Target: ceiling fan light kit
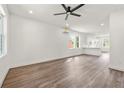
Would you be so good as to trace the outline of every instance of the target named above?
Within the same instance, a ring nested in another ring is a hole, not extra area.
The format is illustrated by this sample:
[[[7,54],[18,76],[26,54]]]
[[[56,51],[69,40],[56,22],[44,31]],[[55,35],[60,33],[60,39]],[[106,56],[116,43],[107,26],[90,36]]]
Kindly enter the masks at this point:
[[[62,33],[69,33],[69,27],[64,26],[66,27],[64,27],[64,32]]]
[[[70,30],[69,25],[67,22],[67,20],[64,27],[64,32],[62,33],[69,33],[69,28]]]

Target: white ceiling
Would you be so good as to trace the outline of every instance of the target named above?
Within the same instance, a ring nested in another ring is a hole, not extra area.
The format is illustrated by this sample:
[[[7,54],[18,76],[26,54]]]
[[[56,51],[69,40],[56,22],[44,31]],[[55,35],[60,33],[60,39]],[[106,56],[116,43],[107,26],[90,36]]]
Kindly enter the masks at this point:
[[[124,5],[100,4],[86,4],[86,5],[82,7],[76,11],[74,12],[77,13],[78,13],[82,15],[81,17],[69,16],[68,21],[70,28],[71,28],[78,31],[83,32],[108,32],[109,20],[109,16],[113,11],[117,11],[119,9],[124,9]],[[34,5],[28,4],[9,4],[8,7],[9,12],[13,14],[20,15],[20,16],[32,18],[38,20],[52,24],[59,26],[64,26],[65,24],[65,19],[64,21],[65,15],[56,16],[52,15],[55,13],[64,12],[64,11],[63,7],[59,4],[38,4]],[[72,8],[78,5],[75,4],[66,4],[67,6],[70,5]],[[29,10],[32,10],[33,12],[33,14],[29,14]],[[101,23],[104,23],[104,26],[100,26]]]

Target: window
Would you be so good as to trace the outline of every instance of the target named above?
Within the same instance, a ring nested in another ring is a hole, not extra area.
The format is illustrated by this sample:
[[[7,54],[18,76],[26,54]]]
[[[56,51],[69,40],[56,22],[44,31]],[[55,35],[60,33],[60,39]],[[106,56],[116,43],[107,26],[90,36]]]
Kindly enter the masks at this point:
[[[99,48],[100,46],[100,40],[95,38],[92,38],[88,39],[88,47],[93,48]]]
[[[78,35],[74,33],[75,34],[70,34],[70,39],[68,43],[68,48],[79,48],[80,47],[79,44],[79,35]]]
[[[93,36],[92,38],[92,36],[87,39],[87,43],[88,47],[93,48],[101,48],[104,49],[102,48],[107,49],[108,48],[109,50],[110,46],[109,36],[103,36],[105,35],[101,36]]]
[[[2,13],[0,9],[0,57],[4,56],[5,54],[5,48],[6,50],[5,46],[6,48],[5,39],[5,29],[3,28],[5,27],[4,23],[5,25],[4,21],[5,22],[4,18],[5,18],[3,13]]]
[[[110,42],[108,38],[103,38],[102,41],[102,46],[100,47],[105,48],[110,48]]]
[[[3,24],[2,15],[0,15],[0,57],[3,53]]]
[[[74,43],[75,45],[74,44],[75,48],[79,48],[79,36],[77,36],[75,37],[75,41]]]

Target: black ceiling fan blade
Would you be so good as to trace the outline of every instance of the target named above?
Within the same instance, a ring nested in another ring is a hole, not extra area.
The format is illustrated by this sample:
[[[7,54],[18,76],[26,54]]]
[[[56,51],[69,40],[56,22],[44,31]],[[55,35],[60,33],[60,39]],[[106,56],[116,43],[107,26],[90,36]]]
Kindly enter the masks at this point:
[[[65,20],[67,20],[69,15],[68,13],[65,18]]]
[[[65,10],[66,12],[68,10],[65,4],[61,4],[62,6]]]
[[[86,4],[81,4],[71,10],[71,12],[75,11],[76,10],[85,5]]]
[[[74,13],[70,13],[70,15],[74,15],[75,16],[80,17],[81,15]]]
[[[56,15],[62,15],[67,13],[55,13],[57,14],[53,14]]]

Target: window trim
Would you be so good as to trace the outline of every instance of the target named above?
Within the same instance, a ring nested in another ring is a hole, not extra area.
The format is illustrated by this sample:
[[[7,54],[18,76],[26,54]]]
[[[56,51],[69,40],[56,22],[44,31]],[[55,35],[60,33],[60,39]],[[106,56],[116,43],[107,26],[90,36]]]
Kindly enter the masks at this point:
[[[2,16],[2,35],[4,40],[1,40],[5,42],[2,44],[5,44],[1,46],[4,47],[3,50],[4,52],[0,55],[0,59],[4,57],[5,55],[6,57],[7,51],[7,17],[5,13],[4,8],[1,4],[0,7],[0,16]]]

